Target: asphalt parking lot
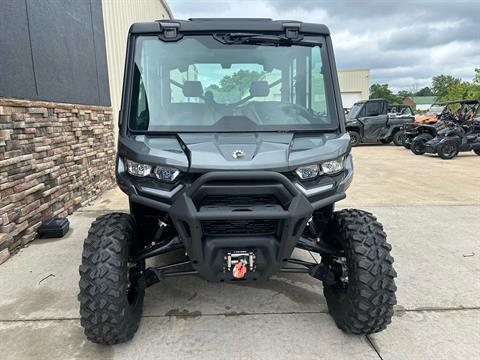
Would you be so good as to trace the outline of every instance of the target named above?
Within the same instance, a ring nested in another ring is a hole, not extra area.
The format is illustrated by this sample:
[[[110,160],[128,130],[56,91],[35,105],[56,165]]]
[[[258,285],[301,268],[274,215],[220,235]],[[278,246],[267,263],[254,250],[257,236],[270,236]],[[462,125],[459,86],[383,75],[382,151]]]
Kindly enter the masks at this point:
[[[81,258],[82,242],[93,219],[102,213],[113,210],[126,210],[126,198],[117,190],[108,191],[96,203],[81,209],[69,217],[72,229],[63,240],[37,240],[0,266],[0,359],[58,359],[73,358],[118,359],[154,358],[251,359],[469,359],[478,358],[480,348],[480,157],[470,153],[463,153],[455,160],[445,161],[435,157],[415,156],[403,148],[371,145],[354,148],[355,177],[347,199],[339,203],[339,207],[357,207],[372,211],[384,225],[393,249],[397,273],[398,303],[392,323],[386,331],[366,337],[347,335],[338,330],[328,313],[320,282],[301,274],[282,274],[264,282],[251,285],[210,284],[198,278],[169,279],[147,290],[142,322],[138,333],[131,342],[113,347],[95,345],[85,340],[79,321],[77,296],[78,290],[78,268]],[[299,252],[297,256],[310,257],[308,252]]]

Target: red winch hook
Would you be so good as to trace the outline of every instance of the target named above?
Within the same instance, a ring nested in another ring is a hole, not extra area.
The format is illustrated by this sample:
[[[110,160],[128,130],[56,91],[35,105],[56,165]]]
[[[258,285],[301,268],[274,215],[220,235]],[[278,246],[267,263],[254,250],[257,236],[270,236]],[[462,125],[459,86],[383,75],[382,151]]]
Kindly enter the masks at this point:
[[[243,260],[239,260],[234,267],[232,272],[234,277],[237,279],[241,279],[244,278],[247,271],[247,269],[246,262]]]

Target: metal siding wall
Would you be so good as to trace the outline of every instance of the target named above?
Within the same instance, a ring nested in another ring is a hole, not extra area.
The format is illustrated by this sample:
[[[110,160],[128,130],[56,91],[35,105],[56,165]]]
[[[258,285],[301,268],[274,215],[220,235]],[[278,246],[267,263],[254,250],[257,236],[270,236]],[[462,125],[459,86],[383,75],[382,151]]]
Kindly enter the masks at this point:
[[[0,25],[0,96],[59,102],[100,105],[110,105],[110,100],[108,85],[101,5],[100,0],[46,0],[42,1],[30,0],[0,0],[0,8],[3,12]]]
[[[108,66],[108,71],[112,104],[115,120],[117,117],[120,106],[123,82],[124,65],[126,48],[126,43],[129,27],[135,22],[150,21],[170,18],[170,11],[161,0],[102,0],[106,39]]]
[[[338,74],[341,92],[362,92],[362,99],[368,99],[369,93],[369,79],[370,71],[367,69],[361,69],[357,70],[339,70]]]
[[[90,0],[92,9],[92,20],[96,53],[96,59],[98,72],[97,74],[99,85],[100,103],[111,104],[110,90],[109,86],[108,69],[107,58],[106,54],[105,31],[103,17],[102,5],[101,0]]]
[[[37,94],[31,53],[29,32],[25,1],[0,0],[0,7],[1,11],[0,22],[0,96],[9,97],[34,99]]]

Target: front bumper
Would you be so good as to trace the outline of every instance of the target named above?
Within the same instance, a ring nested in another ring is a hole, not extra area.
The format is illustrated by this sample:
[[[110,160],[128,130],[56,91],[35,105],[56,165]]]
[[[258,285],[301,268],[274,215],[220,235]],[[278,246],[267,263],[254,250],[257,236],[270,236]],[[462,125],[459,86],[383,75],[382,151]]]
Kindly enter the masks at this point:
[[[121,158],[117,164],[117,181],[123,191],[129,195],[131,204],[139,204],[159,212],[168,214],[182,242],[195,270],[204,278],[210,281],[234,281],[231,272],[226,271],[225,260],[227,253],[246,252],[255,254],[255,270],[248,272],[243,280],[247,281],[267,278],[285,266],[300,238],[308,221],[315,210],[323,208],[345,198],[345,191],[352,181],[353,169],[350,155],[346,161],[345,171],[334,179],[330,178],[313,186],[296,182],[284,175],[274,171],[212,171],[199,176],[190,183],[180,183],[168,189],[154,188],[138,182],[126,173]]]
[[[234,280],[231,273],[226,270],[226,257],[228,253],[243,252],[253,253],[255,257],[255,269],[247,273],[243,280],[255,280],[269,277],[285,265],[292,253],[313,211],[311,204],[287,178],[280,174],[272,172],[211,172],[202,176],[186,191],[181,194],[170,208],[168,212],[180,237],[184,242],[186,251],[192,262],[193,267],[204,278],[210,281],[227,281]],[[244,199],[236,203],[229,198]],[[260,199],[257,203],[256,196]]]

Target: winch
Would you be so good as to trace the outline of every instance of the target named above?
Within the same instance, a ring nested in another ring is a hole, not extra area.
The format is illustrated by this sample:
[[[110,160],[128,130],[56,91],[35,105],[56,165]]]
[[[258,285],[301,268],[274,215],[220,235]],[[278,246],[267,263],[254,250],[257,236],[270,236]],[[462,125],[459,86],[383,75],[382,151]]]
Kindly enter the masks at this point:
[[[225,256],[224,272],[232,272],[233,277],[237,279],[241,279],[245,277],[247,270],[254,272],[255,270],[255,253],[252,251],[235,251],[231,252],[227,252]]]

